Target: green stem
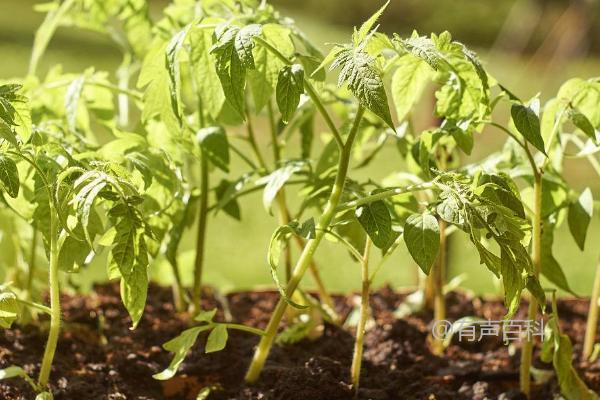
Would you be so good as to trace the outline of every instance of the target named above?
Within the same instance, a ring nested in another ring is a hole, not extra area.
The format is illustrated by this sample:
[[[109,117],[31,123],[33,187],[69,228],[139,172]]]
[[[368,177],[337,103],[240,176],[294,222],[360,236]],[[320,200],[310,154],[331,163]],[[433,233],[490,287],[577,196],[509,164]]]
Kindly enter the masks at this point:
[[[184,296],[185,291],[183,285],[178,263],[171,263],[172,270],[174,278],[173,287],[172,289],[173,293],[174,303],[176,311],[180,312],[184,311],[186,306],[185,295]]]
[[[192,311],[195,312],[201,309],[200,305],[202,290],[202,280],[205,250],[206,246],[206,233],[208,212],[209,190],[209,180],[208,161],[205,153],[201,149],[200,182],[200,204],[198,221],[196,245],[196,253],[194,267],[194,285],[192,295]]]
[[[318,247],[336,214],[336,209],[341,199],[348,170],[352,146],[357,133],[360,121],[364,113],[363,107],[359,105],[354,122],[345,145],[340,153],[337,174],[333,188],[326,206],[317,226],[315,238],[307,242],[296,264],[286,289],[287,296],[292,296],[298,286],[311,262]],[[246,382],[253,383],[259,378],[274,341],[281,320],[287,308],[287,303],[284,298],[280,297],[266,329],[265,336],[262,337],[245,378]]]
[[[61,322],[61,315],[60,294],[58,258],[59,254],[58,241],[58,226],[56,216],[56,211],[51,202],[50,207],[50,242],[49,265],[50,308],[50,328],[47,342],[44,354],[38,381],[39,386],[43,388],[47,387],[49,379],[54,356],[57,346]]]
[[[27,285],[26,289],[28,298],[31,298],[34,277],[36,266],[36,255],[38,236],[38,232],[36,228],[34,228],[32,234],[32,238],[29,259],[27,281]]]
[[[15,300],[19,303],[32,308],[36,309],[45,313],[49,315],[52,315],[52,310],[48,307],[40,304],[25,300],[16,298],[18,299]]]
[[[534,176],[534,201],[533,208],[534,212],[532,224],[532,260],[536,277],[538,278],[541,271],[541,234],[542,222],[541,218],[542,194],[542,178],[540,172],[536,170]],[[528,336],[524,340],[521,354],[520,377],[520,387],[522,392],[529,398],[530,394],[530,372],[532,360],[533,338]],[[528,312],[528,320],[533,321],[537,318],[537,309],[538,305],[533,295],[530,297]]]
[[[273,153],[273,158],[276,169],[281,160],[281,151],[279,141],[277,135],[277,131],[274,116],[273,108],[270,100],[267,104],[268,117],[270,125],[270,129]],[[290,217],[287,205],[285,187],[282,187],[277,194],[278,212],[279,226],[287,225],[290,221]],[[292,264],[291,251],[288,240],[285,244],[285,253],[284,257],[285,261],[285,273],[286,281],[288,281],[291,275]]]
[[[317,92],[306,78],[304,80],[304,86],[309,96],[317,108],[319,112],[323,117],[333,136],[340,149],[344,147],[344,143],[341,135],[334,123],[331,117],[325,108]],[[255,37],[256,42],[264,47],[287,65],[292,65],[292,61],[285,56],[267,41],[260,37]]]
[[[262,330],[240,324],[230,323],[226,323],[222,324],[225,325],[228,329],[232,329],[246,332],[254,334],[260,336],[264,336],[265,332]]]
[[[383,200],[392,197],[410,192],[422,191],[432,189],[436,186],[432,181],[424,183],[388,189],[381,192],[358,199],[339,205],[336,210],[336,213],[339,213],[366,204],[379,200]]]
[[[437,261],[433,266],[432,275],[432,281],[434,302],[434,321],[442,321],[446,319],[445,297],[443,291],[445,281],[446,267],[446,222],[442,220],[439,221],[440,237],[440,248]],[[442,339],[433,338],[432,352],[437,355],[442,355],[444,352],[444,345]]]
[[[597,267],[595,279],[589,307],[588,317],[584,342],[583,353],[583,359],[589,359],[592,354],[595,343],[596,332],[597,328],[599,309],[598,302],[600,298],[600,262]]]
[[[369,313],[369,293],[370,289],[369,270],[369,259],[371,246],[371,242],[369,238],[367,238],[361,264],[361,273],[362,283],[361,300],[359,321],[357,327],[353,358],[351,368],[351,379],[356,395],[358,394],[360,379],[360,375],[364,345],[364,339],[365,329]]]
[[[251,118],[249,113],[247,113],[246,118],[246,124],[248,136],[248,140],[259,165],[265,172],[269,170],[268,169],[266,163],[258,146],[255,135]]]

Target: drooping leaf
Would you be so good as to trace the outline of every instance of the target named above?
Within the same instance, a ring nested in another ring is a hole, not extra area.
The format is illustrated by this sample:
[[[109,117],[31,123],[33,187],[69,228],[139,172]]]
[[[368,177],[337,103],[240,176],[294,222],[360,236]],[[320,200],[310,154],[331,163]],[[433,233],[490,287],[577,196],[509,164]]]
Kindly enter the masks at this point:
[[[544,143],[541,133],[540,126],[540,121],[538,116],[533,109],[522,104],[514,103],[511,108],[511,115],[514,122],[515,126],[525,139],[541,152],[546,154]]]
[[[584,133],[593,141],[596,143],[598,142],[595,131],[594,127],[588,118],[582,113],[576,109],[569,109],[567,114],[572,123]]]
[[[278,169],[267,176],[257,181],[257,184],[267,183],[266,184],[263,194],[263,206],[269,213],[273,201],[281,189],[294,173],[301,171],[305,164],[303,161],[293,161]]]
[[[65,96],[65,112],[67,121],[67,125],[72,132],[76,130],[77,115],[85,81],[85,76],[81,76],[71,82],[71,83],[68,87]]]
[[[276,88],[276,99],[281,115],[282,121],[287,124],[296,110],[300,101],[300,97],[304,90],[304,69],[298,64],[293,64],[295,65],[285,67],[280,71]]]
[[[14,198],[18,197],[20,184],[18,171],[16,163],[10,158],[4,154],[0,154],[0,188],[4,190],[10,197]]]
[[[215,193],[217,204],[223,204],[217,209],[222,209],[226,214],[239,221],[241,218],[241,211],[239,203],[236,199],[230,199],[228,202],[226,196],[230,193],[230,189],[237,183],[223,179],[215,189]]]
[[[227,103],[238,113],[240,118],[245,119],[245,89],[247,68],[243,64],[235,47],[235,41],[240,29],[236,27],[231,27],[224,30],[217,37],[217,41],[212,47],[211,52],[216,58],[216,68],[225,96]]]
[[[180,102],[181,92],[181,78],[180,55],[189,32],[193,24],[189,24],[175,35],[168,44],[165,50],[165,61],[169,76],[170,98],[173,110],[178,119],[181,120],[181,106]]]
[[[392,230],[392,222],[390,213],[388,208],[384,201],[379,200],[368,204],[362,205],[356,209],[355,213],[358,220],[372,241],[375,246],[385,251],[390,247],[398,235]]]
[[[584,250],[587,232],[593,213],[593,199],[591,190],[587,187],[581,194],[577,200],[577,201],[570,204],[568,214],[568,224],[570,231],[578,246],[582,250]]]
[[[230,159],[229,152],[229,144],[225,130],[221,127],[207,127],[199,130],[196,135],[197,140],[200,145],[204,155],[217,167],[226,172],[229,172],[229,163]]]
[[[542,232],[541,243],[542,254],[541,255],[541,271],[542,275],[559,288],[572,294],[576,295],[571,288],[563,271],[563,270],[553,254],[553,248],[555,224],[549,221],[544,221]]]
[[[432,214],[414,214],[407,219],[404,228],[404,239],[407,247],[412,257],[425,274],[429,274],[432,266],[435,261],[438,254],[440,243],[440,233],[437,219]]]

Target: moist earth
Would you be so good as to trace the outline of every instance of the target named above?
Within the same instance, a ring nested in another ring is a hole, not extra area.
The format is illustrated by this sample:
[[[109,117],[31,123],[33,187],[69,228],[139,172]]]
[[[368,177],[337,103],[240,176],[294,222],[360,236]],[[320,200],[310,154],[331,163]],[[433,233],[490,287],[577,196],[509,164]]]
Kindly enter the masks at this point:
[[[203,354],[206,336],[201,336],[173,379],[162,383],[151,377],[169,364],[172,356],[160,346],[191,325],[188,316],[174,312],[170,289],[151,285],[145,313],[137,329],[130,331],[131,322],[122,306],[117,285],[100,285],[91,296],[63,296],[63,328],[51,377],[55,400],[76,399],[196,400],[199,392],[211,388],[207,399],[324,400],[353,399],[349,370],[353,348],[353,331],[325,323],[323,334],[317,339],[274,347],[258,383],[250,387],[242,382],[258,339],[255,335],[231,330],[227,348],[219,353]],[[393,313],[406,297],[406,293],[399,293],[384,287],[371,296],[373,322],[366,335],[359,399],[425,399],[429,400],[484,399],[526,399],[518,389],[519,345],[504,345],[502,337],[488,336],[477,342],[460,341],[454,338],[444,357],[435,356],[428,350],[427,337],[431,328],[432,313],[420,312],[398,320]],[[226,315],[236,322],[264,329],[278,296],[276,292],[242,292],[220,297],[208,289],[204,293],[203,308],[219,308],[216,320],[222,320]],[[0,368],[18,364],[33,376],[37,375],[46,338],[47,322],[42,319],[37,323],[0,331]],[[577,299],[563,299],[558,302],[562,330],[572,339],[575,354],[574,365],[591,390],[600,391],[600,361],[589,363],[580,360],[589,302]],[[448,320],[471,316],[500,321],[506,312],[501,301],[454,292],[447,296]],[[0,382],[0,400],[31,400],[36,396],[24,382],[12,379]],[[533,384],[532,399],[551,400],[560,392],[555,377],[542,384]],[[353,296],[335,298],[337,311],[347,317],[357,299]],[[537,361],[534,368],[539,371],[551,371],[553,366]],[[525,319],[526,306],[525,302],[514,319]]]

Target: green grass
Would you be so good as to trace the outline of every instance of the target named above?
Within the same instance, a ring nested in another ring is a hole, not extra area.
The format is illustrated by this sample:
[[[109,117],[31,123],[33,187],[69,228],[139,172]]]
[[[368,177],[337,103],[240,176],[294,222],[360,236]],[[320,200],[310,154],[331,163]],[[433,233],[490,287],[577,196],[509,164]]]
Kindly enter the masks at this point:
[[[210,218],[208,229],[208,250],[206,256],[206,282],[225,290],[244,289],[273,285],[265,254],[271,234],[277,226],[276,218],[265,213],[262,207],[261,193],[247,197],[242,206],[243,222],[239,223],[223,214]],[[535,95],[542,88],[542,98],[548,98],[566,78],[577,76],[587,77],[600,70],[600,60],[592,59],[568,64],[556,71],[545,65],[530,65],[523,59],[496,54],[487,58],[483,51],[481,55],[491,73],[520,96],[527,97]],[[0,79],[23,76],[27,69],[34,29],[41,21],[41,16],[31,10],[32,1],[4,0],[0,8],[0,52],[4,57],[4,62],[0,64]],[[40,68],[41,73],[59,62],[67,72],[77,72],[91,66],[101,69],[112,70],[119,64],[118,51],[98,35],[70,30],[60,31],[50,46]],[[575,291],[583,295],[590,293],[599,250],[592,245],[600,240],[600,224],[597,220],[591,225],[587,251],[580,253],[564,224],[556,236],[555,253]],[[319,250],[316,257],[327,285],[336,292],[346,292],[360,288],[360,269],[341,246],[326,241]],[[467,277],[464,286],[478,293],[499,293],[498,285],[494,283],[491,273],[479,264],[477,254],[466,242],[462,233],[455,233],[451,241],[450,260],[450,277],[465,273]],[[416,285],[417,270],[403,244],[380,272],[375,286],[388,283],[395,287]],[[358,178],[381,178],[402,168],[402,161],[393,149],[387,149],[369,169],[352,171],[352,176]],[[329,26],[315,18],[298,14],[296,19],[310,37],[333,42],[345,40],[347,30]],[[505,138],[499,131],[487,131],[477,137],[476,153],[469,159],[477,159],[498,149]],[[568,175],[577,188],[593,183],[594,189],[598,189],[599,179],[589,174],[585,164],[573,164]],[[184,239],[181,264],[189,284],[194,254],[193,228]],[[104,279],[106,275],[102,268],[95,266],[86,274],[72,277],[87,288],[93,279]],[[152,268],[153,275],[157,280],[167,283],[170,279],[170,271],[164,261],[158,260]],[[263,148],[268,149],[267,135],[258,125]],[[243,172],[242,165],[236,165],[230,177],[236,177]],[[536,80],[526,80],[524,76],[535,76]],[[310,288],[311,282],[309,277],[304,285]],[[417,122],[425,127],[426,120]],[[421,112],[422,116],[427,119],[427,112]]]

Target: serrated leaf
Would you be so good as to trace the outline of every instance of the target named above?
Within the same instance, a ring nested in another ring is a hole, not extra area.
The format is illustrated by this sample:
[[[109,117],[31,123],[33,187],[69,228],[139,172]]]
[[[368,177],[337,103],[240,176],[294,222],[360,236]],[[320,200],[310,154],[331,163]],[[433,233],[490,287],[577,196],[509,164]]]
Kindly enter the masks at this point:
[[[393,123],[390,112],[384,84],[380,74],[375,65],[374,59],[364,51],[357,49],[343,49],[337,53],[335,59],[331,65],[330,69],[341,68],[338,83],[339,86],[346,82],[350,90],[361,104],[383,120],[390,128],[394,129]]]
[[[427,214],[414,214],[407,219],[404,226],[404,239],[407,247],[412,257],[425,274],[429,274],[432,266],[435,261],[439,251],[440,241],[440,233],[437,219],[433,215]]]
[[[353,40],[356,46],[363,41],[368,35],[371,31],[374,25],[380,17],[389,4],[391,0],[388,0],[382,7],[371,16],[368,20],[363,23],[359,29],[353,36]]]
[[[300,101],[300,97],[304,90],[304,71],[301,65],[297,64],[290,66],[286,66],[280,71],[277,82],[276,91],[276,99],[281,115],[282,121],[287,124],[296,110]]]
[[[132,320],[132,329],[136,328],[140,321],[145,307],[147,297],[148,285],[148,258],[146,246],[143,237],[139,237],[138,250],[136,260],[136,264],[130,274],[126,275],[122,275],[120,288],[122,300]]]
[[[368,235],[375,246],[385,251],[391,246],[395,239],[396,235],[392,228],[391,216],[388,208],[384,201],[379,200],[359,207],[355,211],[356,217]]]
[[[197,140],[200,145],[203,152],[214,165],[225,172],[229,172],[229,163],[230,159],[229,152],[229,144],[225,130],[221,127],[209,127],[198,130],[196,136]]]
[[[15,161],[8,157],[0,153],[0,186],[10,197],[15,198],[19,195],[19,187],[20,187],[18,170]]]
[[[217,324],[212,330],[209,335],[207,341],[205,348],[205,353],[209,353],[216,352],[223,350],[226,346],[228,338],[228,331],[226,325],[221,324]]]
[[[227,102],[232,108],[238,114],[240,118],[245,119],[245,98],[246,68],[240,59],[234,43],[239,30],[237,27],[230,27],[222,32],[217,39],[217,43],[212,47],[211,53],[216,55],[216,68]]]
[[[254,41],[254,37],[259,36],[262,30],[260,24],[252,24],[241,28],[237,33],[234,42],[235,49],[242,64],[246,68],[251,69],[255,69],[255,65],[252,51],[255,45]]]
[[[516,103],[511,106],[511,115],[514,122],[515,126],[525,139],[541,152],[546,154],[544,143],[541,133],[540,126],[540,121],[538,116],[532,108]]]
[[[579,197],[576,202],[570,204],[568,214],[568,224],[570,231],[578,246],[582,250],[584,250],[587,232],[593,213],[593,199],[591,190],[587,187]]]

